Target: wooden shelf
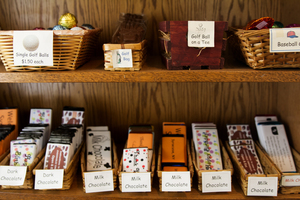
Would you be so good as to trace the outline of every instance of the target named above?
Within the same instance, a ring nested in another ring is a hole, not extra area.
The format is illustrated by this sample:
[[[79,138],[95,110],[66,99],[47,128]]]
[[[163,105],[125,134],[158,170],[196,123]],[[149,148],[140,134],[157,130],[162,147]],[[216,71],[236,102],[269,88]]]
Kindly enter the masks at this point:
[[[24,199],[38,200],[49,199],[53,199],[57,200],[62,199],[87,199],[91,200],[98,199],[155,199],[159,200],[174,199],[183,199],[187,200],[202,199],[213,199],[217,200],[226,199],[251,199],[262,200],[267,198],[265,197],[248,197],[243,194],[240,187],[234,179],[233,183],[232,192],[224,193],[202,193],[196,189],[195,183],[191,192],[159,192],[157,184],[152,187],[152,193],[122,193],[118,188],[112,192],[90,193],[84,193],[82,187],[82,180],[80,175],[78,174],[75,178],[70,190],[50,190],[46,191],[32,190],[0,190],[0,198],[9,199],[15,199],[16,197]],[[299,199],[299,195],[297,194],[286,195],[278,194],[278,196],[273,199]],[[154,183],[158,182],[158,180],[154,178]]]
[[[129,71],[122,72],[118,71],[113,72],[104,70],[103,58],[95,58],[90,61],[76,70],[72,71],[57,71],[35,72],[6,72],[2,62],[0,65],[0,83],[41,83],[74,82],[84,83],[89,82],[171,82],[300,82],[300,69],[278,69],[258,70],[254,70],[247,66],[232,59],[225,59],[225,69],[209,70],[167,70],[164,65],[163,65],[159,56],[148,57],[148,59],[142,70],[133,72]]]

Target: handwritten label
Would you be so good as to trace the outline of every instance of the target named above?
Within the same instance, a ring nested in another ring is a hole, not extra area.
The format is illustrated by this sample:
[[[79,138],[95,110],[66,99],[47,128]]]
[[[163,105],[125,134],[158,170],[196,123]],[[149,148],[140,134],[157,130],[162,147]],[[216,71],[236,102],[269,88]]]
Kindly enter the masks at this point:
[[[23,185],[26,175],[27,170],[27,166],[0,166],[0,185],[19,186]]]
[[[188,38],[187,36],[188,43],[188,47],[214,47],[215,33],[215,22],[213,21],[188,21]]]
[[[150,172],[147,172],[143,173],[122,173],[122,192],[151,192],[151,174]]]
[[[282,186],[300,186],[300,175],[295,175],[291,176],[282,176],[281,183]]]
[[[248,178],[248,182],[247,195],[250,196],[277,196],[278,182],[278,177],[250,177]]]
[[[53,31],[14,31],[13,45],[14,65],[21,66],[19,65],[26,66],[53,66]]]
[[[113,67],[116,68],[132,68],[133,66],[132,50],[130,49],[116,49],[118,50],[113,50],[112,53]]]
[[[61,189],[63,186],[63,180],[64,170],[62,169],[55,169],[53,170],[36,170],[35,181],[35,189]]]
[[[202,191],[203,193],[212,192],[231,192],[231,172],[229,171],[223,171],[221,172],[203,172],[202,175]]]
[[[279,28],[272,28],[274,29],[269,29],[270,37],[270,52],[300,52],[300,28],[283,28],[277,29]]]
[[[84,173],[85,179],[85,189],[86,193],[101,192],[110,191],[114,191],[113,170],[107,170],[109,171],[93,172]]]
[[[162,172],[162,191],[183,191],[183,192],[187,191],[191,191],[191,187],[190,172],[177,172],[173,171],[175,172]]]

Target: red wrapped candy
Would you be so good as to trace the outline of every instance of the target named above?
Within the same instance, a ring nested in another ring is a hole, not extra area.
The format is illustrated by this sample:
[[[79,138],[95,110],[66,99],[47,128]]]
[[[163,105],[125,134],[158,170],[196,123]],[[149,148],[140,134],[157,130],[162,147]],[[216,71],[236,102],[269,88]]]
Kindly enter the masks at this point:
[[[250,21],[247,25],[245,29],[248,30],[258,30],[272,28],[272,27],[274,23],[274,19],[270,17],[264,17]]]

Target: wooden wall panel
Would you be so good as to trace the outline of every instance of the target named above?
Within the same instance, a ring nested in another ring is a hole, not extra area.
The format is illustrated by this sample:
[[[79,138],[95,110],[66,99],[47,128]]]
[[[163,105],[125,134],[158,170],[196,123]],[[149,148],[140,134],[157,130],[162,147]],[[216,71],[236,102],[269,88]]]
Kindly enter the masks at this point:
[[[25,126],[29,120],[29,110],[33,107],[49,107],[53,109],[53,128],[57,127],[60,123],[63,106],[76,106],[85,107],[86,111],[86,125],[108,125],[114,137],[118,143],[124,142],[127,137],[127,129],[130,124],[143,123],[154,124],[157,134],[157,141],[161,134],[162,122],[167,121],[182,121],[187,123],[189,131],[191,122],[200,121],[211,121],[217,123],[222,138],[226,139],[226,123],[250,123],[255,134],[254,123],[254,118],[255,114],[273,113],[278,114],[277,107],[277,101],[278,83],[84,83],[29,83],[27,84],[0,84],[1,101],[0,106],[18,106],[20,110],[20,121],[21,127]]]

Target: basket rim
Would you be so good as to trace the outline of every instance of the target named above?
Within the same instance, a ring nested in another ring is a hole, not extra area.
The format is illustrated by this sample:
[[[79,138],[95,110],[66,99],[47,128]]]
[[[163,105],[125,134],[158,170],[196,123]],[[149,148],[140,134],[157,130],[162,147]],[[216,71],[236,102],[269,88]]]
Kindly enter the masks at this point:
[[[79,36],[95,34],[95,33],[100,32],[104,29],[100,28],[94,28],[96,29],[82,30],[38,30],[41,31],[53,31],[53,35],[55,36],[59,35],[60,36]],[[37,31],[35,30],[1,30],[0,32],[0,36],[13,36],[15,31]]]

